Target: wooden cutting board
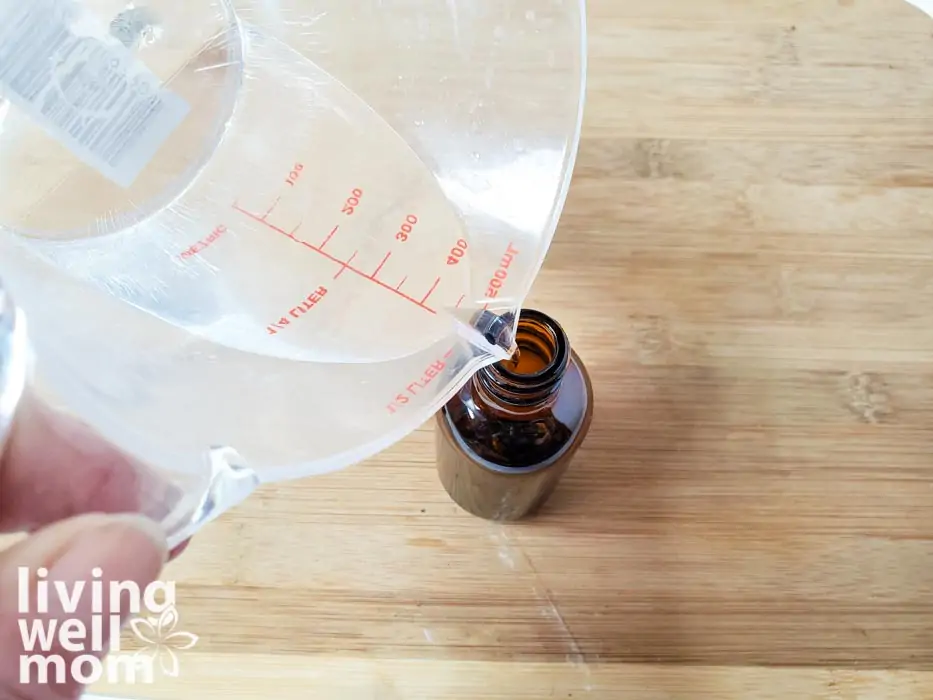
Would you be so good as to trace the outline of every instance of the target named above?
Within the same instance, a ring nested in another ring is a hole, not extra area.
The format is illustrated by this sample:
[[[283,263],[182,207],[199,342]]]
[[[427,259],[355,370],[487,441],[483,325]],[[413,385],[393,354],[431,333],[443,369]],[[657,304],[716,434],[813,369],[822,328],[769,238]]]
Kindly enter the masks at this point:
[[[933,698],[933,375],[933,22],[899,0],[590,0],[590,96],[578,168],[557,239],[529,303],[561,320],[592,375],[598,399],[591,436],[553,501],[537,520],[505,527],[459,513],[437,482],[430,426],[374,459],[335,475],[269,488],[204,531],[167,575],[178,579],[180,626],[201,636],[196,649],[182,653],[180,677],[134,693],[153,698],[517,699],[665,700]]]

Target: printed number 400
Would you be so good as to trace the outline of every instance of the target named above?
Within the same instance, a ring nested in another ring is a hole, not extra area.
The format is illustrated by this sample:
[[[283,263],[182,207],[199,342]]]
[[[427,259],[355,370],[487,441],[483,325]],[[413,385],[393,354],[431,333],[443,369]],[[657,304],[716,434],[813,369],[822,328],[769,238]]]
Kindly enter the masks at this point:
[[[450,254],[447,260],[447,265],[457,265],[465,255],[468,249],[468,245],[466,241],[462,239],[459,239],[455,247],[451,249]]]

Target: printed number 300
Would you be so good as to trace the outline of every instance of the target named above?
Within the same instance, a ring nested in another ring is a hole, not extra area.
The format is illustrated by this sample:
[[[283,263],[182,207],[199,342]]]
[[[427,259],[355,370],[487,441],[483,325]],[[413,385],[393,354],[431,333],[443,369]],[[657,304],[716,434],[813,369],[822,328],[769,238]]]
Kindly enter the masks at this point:
[[[398,241],[402,242],[406,242],[414,229],[413,227],[418,224],[418,218],[414,215],[408,215],[405,222],[404,222],[395,236]]]

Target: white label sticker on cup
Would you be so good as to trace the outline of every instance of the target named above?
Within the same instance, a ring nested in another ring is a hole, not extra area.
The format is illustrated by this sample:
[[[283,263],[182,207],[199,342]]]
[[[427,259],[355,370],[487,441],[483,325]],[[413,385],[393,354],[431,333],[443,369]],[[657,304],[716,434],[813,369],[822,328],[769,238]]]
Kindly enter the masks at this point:
[[[0,95],[21,110],[82,161],[122,187],[129,187],[189,112],[189,105],[178,96],[163,88],[159,79],[123,45],[89,29],[96,26],[73,0],[0,0]]]

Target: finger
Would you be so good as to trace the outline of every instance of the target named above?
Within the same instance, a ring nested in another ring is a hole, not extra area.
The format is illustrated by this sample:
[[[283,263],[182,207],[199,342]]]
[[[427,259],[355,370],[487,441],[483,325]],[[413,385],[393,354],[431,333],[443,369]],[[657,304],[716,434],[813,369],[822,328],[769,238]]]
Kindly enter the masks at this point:
[[[155,524],[139,516],[108,516],[96,514],[79,517],[44,528],[0,555],[0,698],[23,698],[31,700],[60,700],[80,697],[83,674],[93,674],[95,666],[86,659],[77,667],[74,660],[85,655],[100,659],[109,651],[110,610],[115,608],[120,621],[125,622],[130,612],[127,599],[115,604],[110,597],[111,582],[121,584],[120,589],[131,583],[142,590],[159,576],[167,557],[165,539]],[[94,598],[94,581],[101,581],[99,600]],[[40,593],[39,580],[47,581],[47,594]],[[47,612],[41,612],[40,599],[48,600]]]
[[[5,451],[0,461],[0,531],[29,530],[63,519],[90,512],[119,513],[143,513],[159,520],[176,504],[181,495],[174,485],[104,441],[78,420],[53,410],[33,396],[26,395],[20,408]],[[162,512],[153,512],[157,506]]]

